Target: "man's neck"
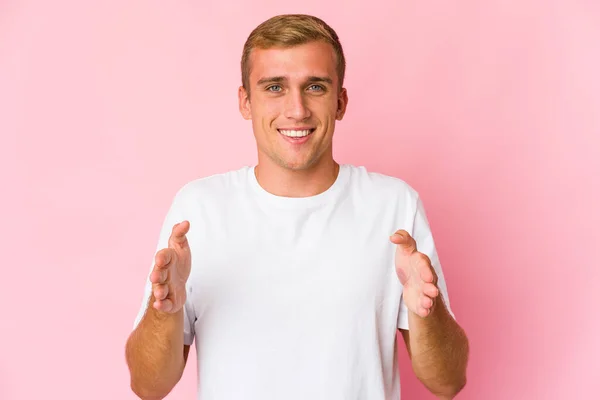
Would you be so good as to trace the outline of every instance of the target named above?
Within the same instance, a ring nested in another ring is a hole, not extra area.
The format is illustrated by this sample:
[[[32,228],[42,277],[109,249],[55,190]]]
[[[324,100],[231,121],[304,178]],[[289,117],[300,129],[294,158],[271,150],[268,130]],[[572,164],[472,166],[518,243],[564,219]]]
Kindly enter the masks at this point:
[[[331,159],[318,165],[306,170],[293,170],[272,164],[260,163],[256,166],[255,173],[257,180],[262,188],[273,195],[285,197],[292,197],[296,198],[313,196],[324,192],[331,187],[336,180],[339,172],[340,166],[335,160]]]

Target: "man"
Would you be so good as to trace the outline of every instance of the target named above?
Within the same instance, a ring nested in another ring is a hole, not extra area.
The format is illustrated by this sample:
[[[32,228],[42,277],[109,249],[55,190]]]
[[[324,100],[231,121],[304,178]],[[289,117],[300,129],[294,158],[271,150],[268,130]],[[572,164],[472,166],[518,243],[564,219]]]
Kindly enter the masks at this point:
[[[421,199],[411,187],[399,179],[369,172],[365,168],[338,164],[331,153],[335,121],[343,118],[349,98],[343,85],[345,60],[337,34],[319,18],[303,15],[283,15],[265,21],[250,34],[242,55],[242,87],[238,90],[241,116],[251,121],[258,149],[258,165],[189,182],[177,192],[164,223],[142,306],[125,350],[134,392],[143,399],[163,399],[181,378],[191,345],[195,339],[198,364],[198,400],[353,399],[375,400],[398,399],[400,392],[395,343],[397,328],[402,331],[417,378],[441,399],[452,399],[466,383],[468,340],[450,310],[444,279]]]

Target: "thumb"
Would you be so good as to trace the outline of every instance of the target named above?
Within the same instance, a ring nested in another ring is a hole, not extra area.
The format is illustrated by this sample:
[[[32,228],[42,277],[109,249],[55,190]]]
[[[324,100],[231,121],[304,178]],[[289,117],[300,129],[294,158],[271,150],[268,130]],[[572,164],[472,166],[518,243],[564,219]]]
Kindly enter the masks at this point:
[[[397,230],[389,239],[395,244],[406,254],[410,254],[417,251],[416,242],[410,235],[409,233],[404,230]]]
[[[170,238],[170,242],[182,246],[186,244],[186,235],[189,231],[190,225],[189,221],[185,220],[173,226]]]

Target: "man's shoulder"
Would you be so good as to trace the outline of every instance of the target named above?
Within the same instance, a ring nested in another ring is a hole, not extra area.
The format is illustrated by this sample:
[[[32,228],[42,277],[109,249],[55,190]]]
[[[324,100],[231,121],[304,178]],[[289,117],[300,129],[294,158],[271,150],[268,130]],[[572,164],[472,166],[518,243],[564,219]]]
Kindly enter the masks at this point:
[[[180,200],[204,198],[202,199],[213,198],[219,198],[223,196],[230,196],[238,189],[244,186],[247,182],[247,176],[250,166],[244,166],[237,169],[208,175],[191,180],[182,185],[176,193],[176,198]]]
[[[404,195],[415,198],[418,197],[418,192],[405,180],[397,176],[377,171],[371,170],[364,166],[358,166],[350,164],[347,164],[347,168],[351,169],[351,174],[353,183],[362,189],[383,194],[389,194]]]

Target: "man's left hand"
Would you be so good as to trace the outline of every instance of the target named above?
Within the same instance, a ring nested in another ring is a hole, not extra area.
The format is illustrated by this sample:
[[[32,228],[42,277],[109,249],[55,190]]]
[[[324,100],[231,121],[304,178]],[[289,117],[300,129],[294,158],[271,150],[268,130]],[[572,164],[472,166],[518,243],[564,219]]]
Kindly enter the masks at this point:
[[[403,287],[403,298],[408,310],[422,317],[428,316],[431,312],[439,292],[437,285],[437,276],[432,266],[428,256],[417,251],[416,242],[405,230],[398,230],[395,234],[390,237],[391,242],[397,245],[395,256],[395,266],[398,277]]]

